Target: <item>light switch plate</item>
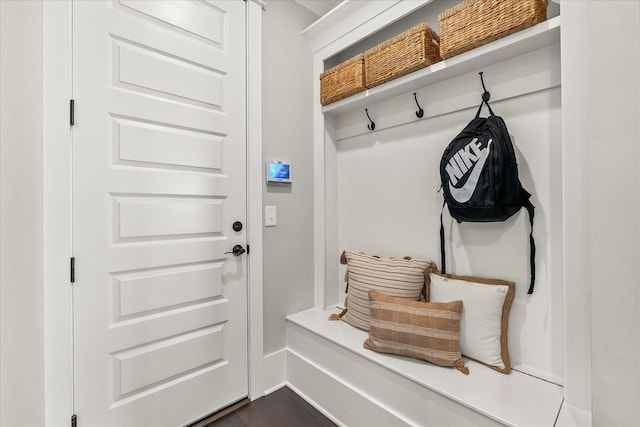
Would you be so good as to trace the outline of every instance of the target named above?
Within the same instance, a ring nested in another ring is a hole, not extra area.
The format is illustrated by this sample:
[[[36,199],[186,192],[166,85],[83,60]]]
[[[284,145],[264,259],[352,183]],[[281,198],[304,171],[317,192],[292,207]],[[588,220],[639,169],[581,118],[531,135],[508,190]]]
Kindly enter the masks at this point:
[[[265,226],[268,227],[272,227],[277,225],[277,206],[265,206]]]

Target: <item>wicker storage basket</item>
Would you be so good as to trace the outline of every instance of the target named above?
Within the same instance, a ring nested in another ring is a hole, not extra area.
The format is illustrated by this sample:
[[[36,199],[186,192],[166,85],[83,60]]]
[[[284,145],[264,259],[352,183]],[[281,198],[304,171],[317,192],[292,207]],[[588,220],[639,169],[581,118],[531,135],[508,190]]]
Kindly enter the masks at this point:
[[[439,37],[426,23],[422,23],[364,52],[365,60],[365,84],[367,88],[373,87],[433,64],[442,60],[439,53]]]
[[[320,76],[320,96],[322,105],[326,105],[355,94],[365,90],[364,63],[364,55],[360,54],[324,72]]]
[[[445,11],[439,15],[439,21],[441,37],[440,48],[440,54],[442,58],[449,58],[539,23],[546,20],[547,0],[467,0]]]

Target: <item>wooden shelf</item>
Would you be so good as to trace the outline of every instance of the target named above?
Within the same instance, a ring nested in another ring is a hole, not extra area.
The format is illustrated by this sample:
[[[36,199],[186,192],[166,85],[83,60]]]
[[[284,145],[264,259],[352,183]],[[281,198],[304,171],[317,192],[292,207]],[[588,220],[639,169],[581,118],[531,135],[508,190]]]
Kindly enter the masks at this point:
[[[488,44],[448,59],[350,97],[323,107],[322,112],[327,116],[337,115],[353,109],[373,104],[400,94],[409,92],[491,64],[529,52],[534,50],[560,42],[560,23],[561,17],[557,16],[539,24]]]

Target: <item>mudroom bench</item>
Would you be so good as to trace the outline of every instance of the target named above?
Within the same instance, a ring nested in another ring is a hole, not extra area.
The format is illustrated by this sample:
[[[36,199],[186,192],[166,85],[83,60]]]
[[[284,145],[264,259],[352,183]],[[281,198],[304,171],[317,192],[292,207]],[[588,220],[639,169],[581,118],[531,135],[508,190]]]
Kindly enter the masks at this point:
[[[286,378],[289,386],[340,425],[353,427],[364,426],[494,426],[499,425],[522,426],[554,426],[563,402],[563,387],[514,370],[508,375],[498,373],[478,363],[464,359],[470,371],[468,377],[454,369],[440,367],[420,360],[377,353],[363,348],[367,333],[340,321],[327,321],[328,317],[339,310],[310,309],[287,317],[287,335],[288,345]]]

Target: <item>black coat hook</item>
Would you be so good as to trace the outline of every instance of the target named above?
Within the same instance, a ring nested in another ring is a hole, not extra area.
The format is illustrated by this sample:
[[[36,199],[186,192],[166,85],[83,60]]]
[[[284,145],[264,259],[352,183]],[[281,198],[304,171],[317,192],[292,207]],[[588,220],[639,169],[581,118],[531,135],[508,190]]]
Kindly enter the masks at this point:
[[[482,98],[484,102],[488,102],[490,99],[490,92],[487,91],[485,85],[483,78],[483,72],[479,72],[480,77],[483,90]]]
[[[415,112],[415,113],[418,118],[422,118],[424,114],[424,110],[423,109],[418,102],[417,97],[417,93],[415,92],[413,93],[415,100],[417,107],[418,105],[419,110]]]
[[[482,106],[486,105],[491,115],[495,115],[491,108],[489,104],[490,94],[486,89],[485,84],[483,78],[483,72],[479,72],[480,77],[483,90],[484,91],[482,95],[482,102],[481,102],[476,115],[476,118],[478,118],[481,112]]]
[[[367,125],[367,128],[371,131],[373,131],[375,128],[375,124],[369,115],[368,110],[369,109],[365,109],[365,112],[370,122],[371,123]]]

